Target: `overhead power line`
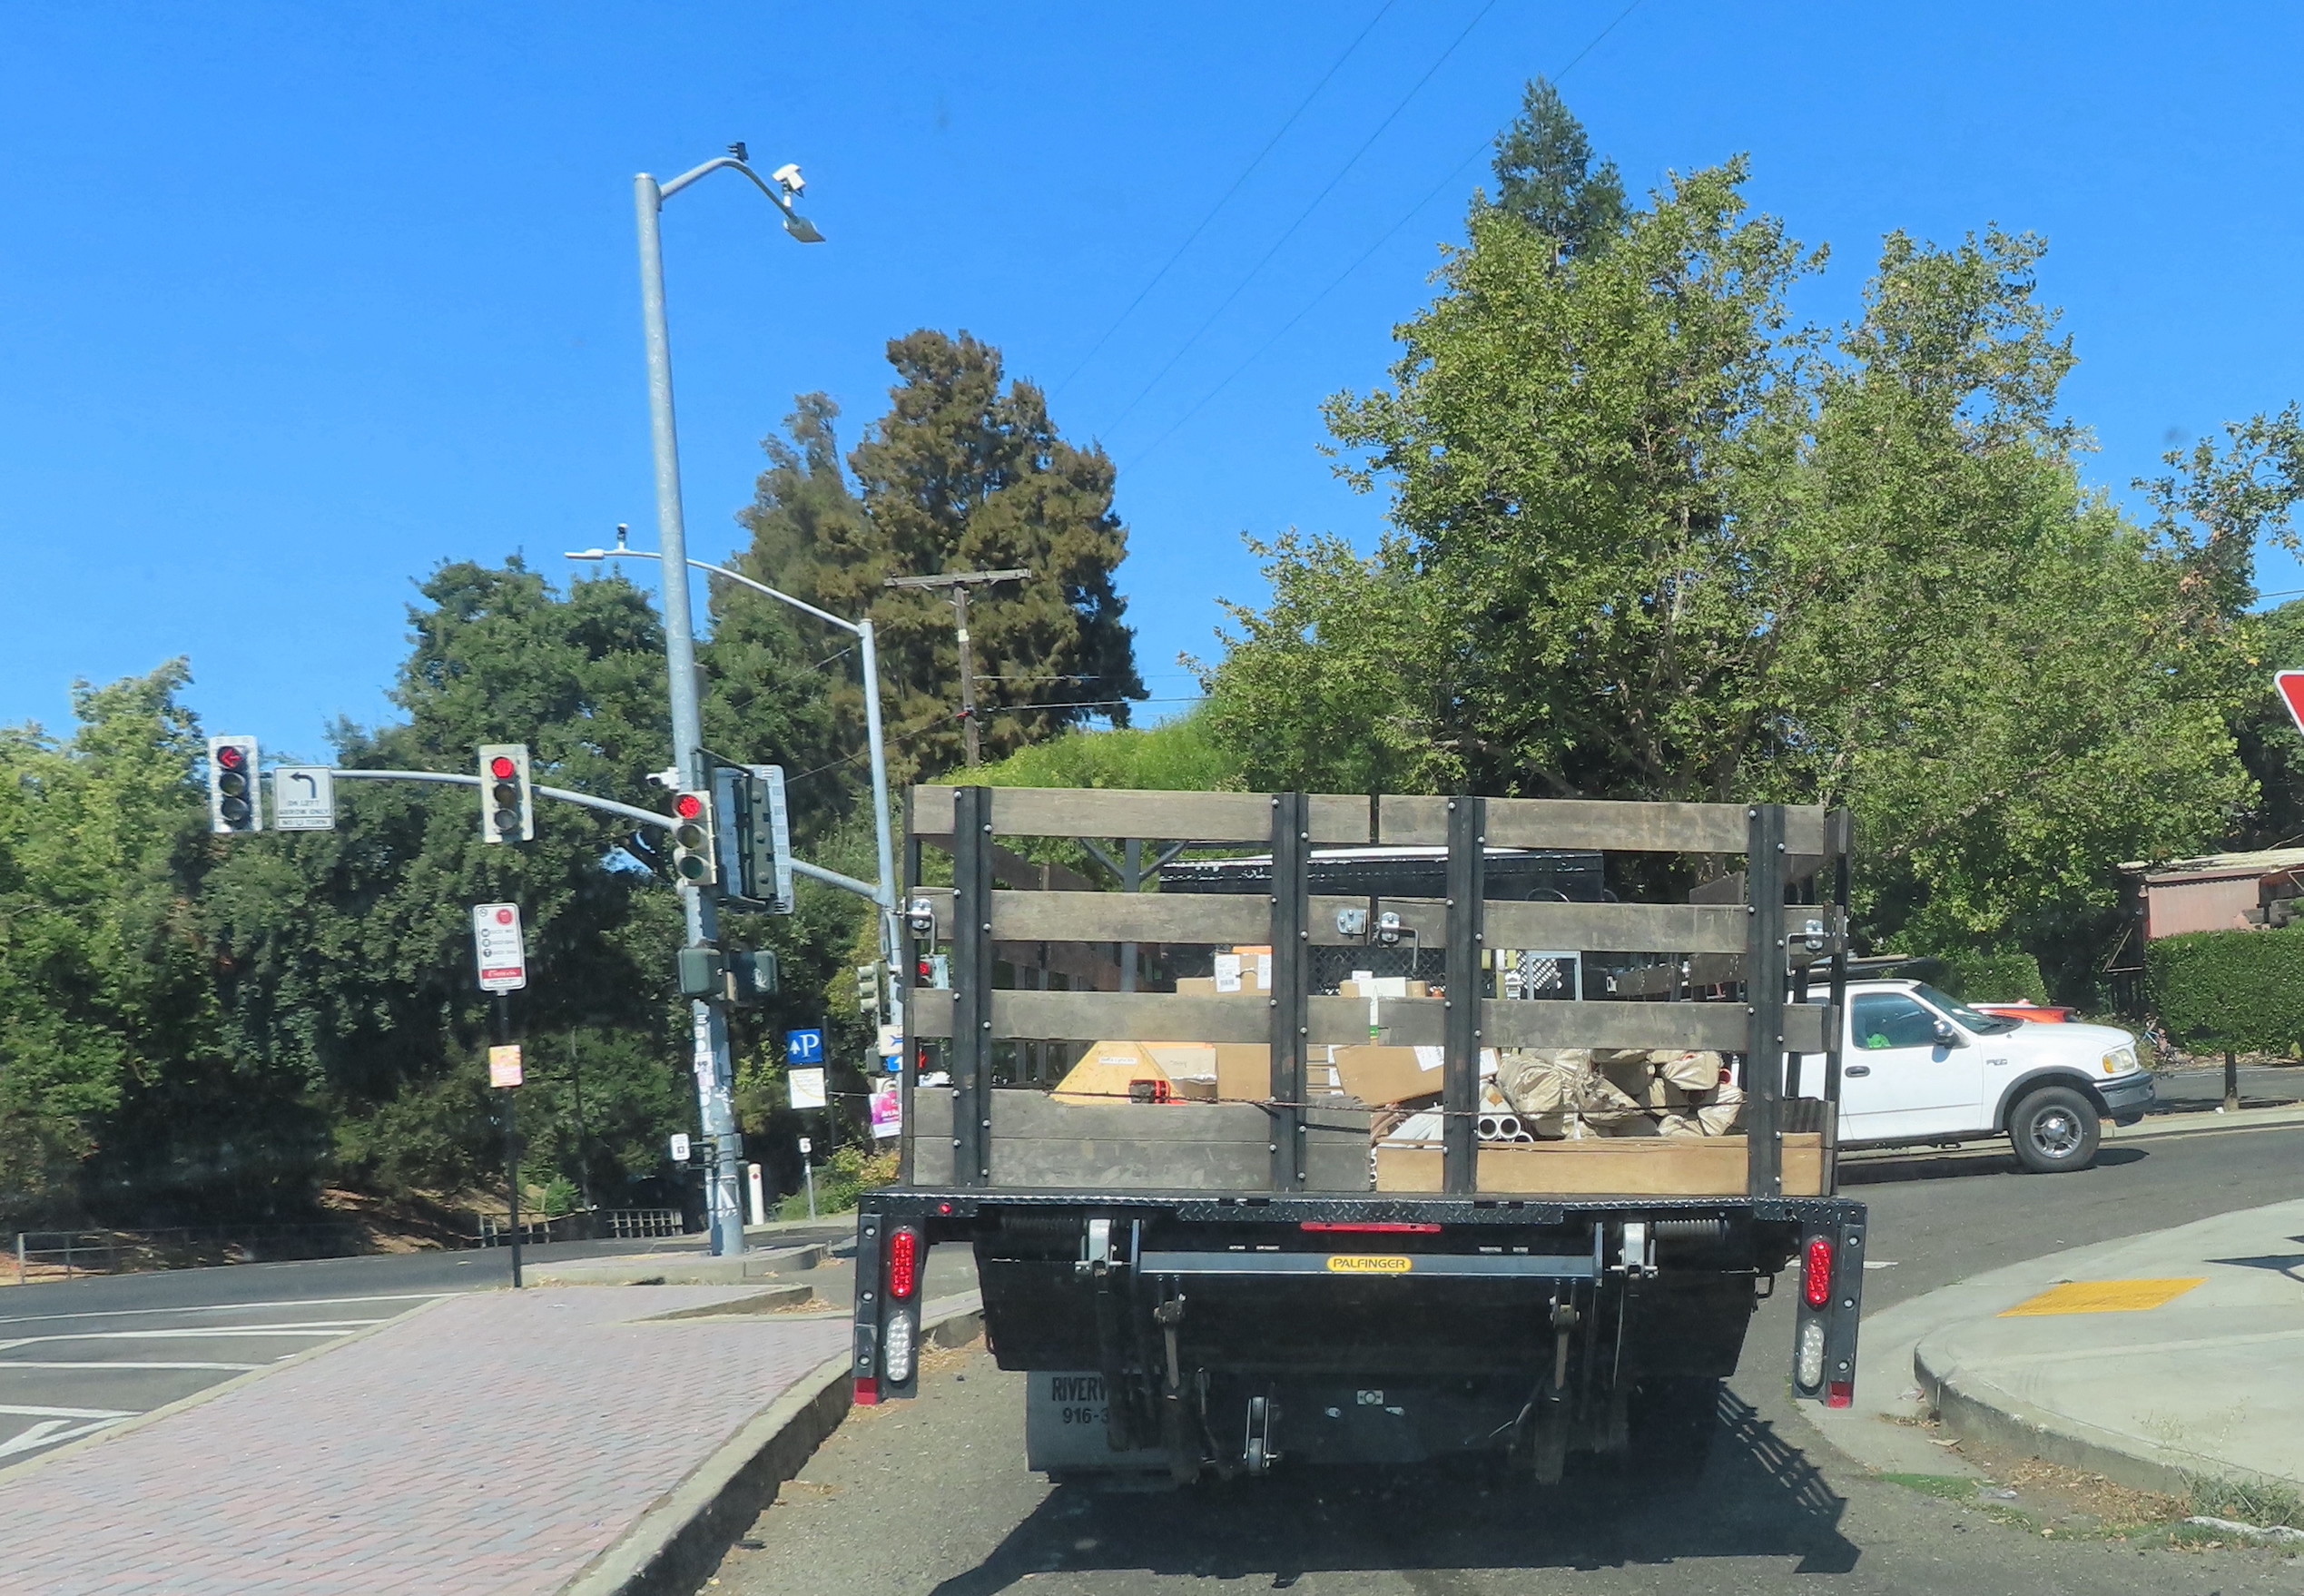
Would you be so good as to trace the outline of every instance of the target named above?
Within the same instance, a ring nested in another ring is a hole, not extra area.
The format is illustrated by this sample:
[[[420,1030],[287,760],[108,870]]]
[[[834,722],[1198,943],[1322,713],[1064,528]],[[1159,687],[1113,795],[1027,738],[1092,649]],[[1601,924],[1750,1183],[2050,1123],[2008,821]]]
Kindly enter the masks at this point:
[[[1385,0],[1375,14],[1348,44],[1281,124],[1126,308],[1107,326],[1076,364],[1050,390],[1051,399],[1061,393],[1142,303],[1259,166],[1397,1]]]
[[[1493,139],[1484,139],[1285,322],[1199,399],[1122,468],[1130,471],[1144,462],[1214,399],[1253,365],[1349,278],[1402,229],[1458,180],[1465,168],[1493,148]],[[1632,0],[1550,79],[1556,85],[1645,1]]]
[[[1105,429],[1116,430],[1248,286],[1342,181],[1496,5],[1497,0],[1489,0],[1399,100],[1383,120],[1220,302]]]

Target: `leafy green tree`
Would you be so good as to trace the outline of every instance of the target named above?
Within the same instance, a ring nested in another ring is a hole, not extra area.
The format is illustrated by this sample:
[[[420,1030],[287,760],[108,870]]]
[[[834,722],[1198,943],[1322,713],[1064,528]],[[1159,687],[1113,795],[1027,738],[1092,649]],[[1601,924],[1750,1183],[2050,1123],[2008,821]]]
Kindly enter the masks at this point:
[[[196,720],[177,700],[190,672],[181,659],[141,678],[74,690],[77,732],[61,743],[28,727],[0,734],[0,1195],[14,1215],[172,1222],[222,1206],[256,1211],[295,1200],[320,1129],[300,1108],[296,1081],[264,1058],[232,1054],[223,1044],[210,950],[202,944],[193,897],[214,852],[194,772],[202,749]]]
[[[1492,167],[1500,187],[1492,209],[1516,220],[1553,243],[1557,258],[1581,258],[1606,247],[1622,228],[1629,212],[1620,172],[1612,160],[1594,164],[1588,133],[1551,84],[1539,76],[1525,85],[1521,113],[1499,138]],[[1490,203],[1483,199],[1475,202],[1475,212]]]
[[[962,569],[1030,568],[1032,579],[975,591],[969,606],[987,754],[996,757],[1096,717],[1127,724],[1131,701],[1144,696],[1114,575],[1126,549],[1126,533],[1112,507],[1114,468],[1100,448],[1079,448],[1058,435],[1036,385],[1005,381],[999,351],[971,338],[921,330],[888,346],[899,378],[889,412],[849,456],[844,475],[832,428],[838,411],[823,395],[803,396],[788,424],[791,439],[771,438],[753,504],[740,517],[754,538],[743,559],[747,574],[845,617],[872,616],[878,629],[893,776],[899,783],[960,763],[954,612],[942,595],[886,588],[887,577]],[[861,698],[843,685],[832,696],[843,747],[861,743]],[[730,593],[721,613],[772,601]]]

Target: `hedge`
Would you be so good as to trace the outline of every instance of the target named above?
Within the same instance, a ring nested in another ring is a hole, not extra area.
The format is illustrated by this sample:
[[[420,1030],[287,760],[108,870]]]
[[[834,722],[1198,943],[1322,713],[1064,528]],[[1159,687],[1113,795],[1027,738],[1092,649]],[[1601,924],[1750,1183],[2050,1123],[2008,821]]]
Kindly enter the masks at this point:
[[[2201,1050],[2295,1051],[2304,1045],[2304,926],[2279,930],[2213,931],[2187,934],[2152,941],[2146,950],[2153,1002],[2171,1042]]]

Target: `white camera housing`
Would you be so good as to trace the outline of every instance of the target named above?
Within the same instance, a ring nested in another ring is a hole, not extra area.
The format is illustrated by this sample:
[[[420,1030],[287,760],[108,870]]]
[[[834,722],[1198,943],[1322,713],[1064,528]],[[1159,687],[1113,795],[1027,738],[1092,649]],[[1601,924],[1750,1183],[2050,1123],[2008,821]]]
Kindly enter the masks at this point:
[[[789,163],[772,172],[772,178],[790,194],[797,196],[803,192],[806,183],[797,163]]]

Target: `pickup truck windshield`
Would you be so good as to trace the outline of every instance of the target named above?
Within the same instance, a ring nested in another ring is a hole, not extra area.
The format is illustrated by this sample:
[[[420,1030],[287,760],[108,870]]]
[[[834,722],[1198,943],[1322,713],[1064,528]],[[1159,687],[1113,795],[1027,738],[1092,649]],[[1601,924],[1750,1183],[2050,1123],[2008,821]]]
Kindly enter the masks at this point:
[[[2014,1030],[2022,1021],[2005,1017],[1984,1014],[1924,983],[1915,986],[1915,993],[1971,1033],[1984,1035],[1999,1034]]]

